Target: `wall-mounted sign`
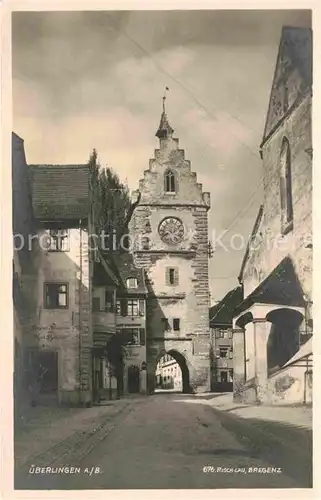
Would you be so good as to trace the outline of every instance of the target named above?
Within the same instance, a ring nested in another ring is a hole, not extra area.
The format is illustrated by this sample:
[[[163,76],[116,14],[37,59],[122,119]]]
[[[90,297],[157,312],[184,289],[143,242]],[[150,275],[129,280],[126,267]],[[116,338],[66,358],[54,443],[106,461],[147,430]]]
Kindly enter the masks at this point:
[[[131,328],[134,327],[143,327],[141,326],[145,323],[141,322],[139,323],[117,323],[117,327]]]
[[[193,342],[193,351],[194,355],[199,356],[209,356],[209,352],[210,348],[209,343],[209,339],[206,335],[205,338],[200,337],[196,337]]]

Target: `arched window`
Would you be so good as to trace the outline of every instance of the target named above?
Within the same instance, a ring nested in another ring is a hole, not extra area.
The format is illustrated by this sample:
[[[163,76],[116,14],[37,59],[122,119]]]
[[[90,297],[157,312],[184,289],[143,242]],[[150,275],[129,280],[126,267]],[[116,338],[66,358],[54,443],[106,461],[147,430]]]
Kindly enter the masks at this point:
[[[175,173],[171,170],[167,170],[164,177],[165,177],[165,192],[170,193],[175,193],[176,191],[176,182]]]
[[[285,234],[293,228],[293,211],[292,188],[291,156],[289,141],[285,137],[282,144],[280,160],[280,182],[281,204],[281,223],[282,233]]]

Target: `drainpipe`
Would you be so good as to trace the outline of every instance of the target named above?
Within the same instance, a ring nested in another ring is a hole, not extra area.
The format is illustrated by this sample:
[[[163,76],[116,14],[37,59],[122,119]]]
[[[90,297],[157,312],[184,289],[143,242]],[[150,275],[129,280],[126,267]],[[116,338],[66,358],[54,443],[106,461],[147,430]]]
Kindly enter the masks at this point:
[[[80,218],[79,223],[80,245],[80,264],[79,262],[80,267],[79,290],[79,326],[78,324],[79,330],[79,390],[80,404],[84,403],[83,402],[82,379],[82,354],[81,323],[81,317],[82,289],[81,291],[83,273],[82,262],[82,231],[81,226],[82,222]]]
[[[243,328],[244,332],[243,339],[243,344],[244,362],[244,383],[246,382],[247,378],[247,373],[246,375],[247,369],[247,364],[246,349],[245,332],[245,328]],[[238,279],[240,285],[242,289],[242,300],[244,300],[244,284],[243,280],[241,276],[239,276]],[[254,340],[254,344],[255,346],[255,342]]]
[[[303,404],[306,404],[307,394],[307,381],[309,369],[309,357],[307,357],[306,364],[306,369],[304,375],[304,391]],[[308,311],[308,305],[310,302],[309,300],[304,297],[305,309],[305,316],[304,320],[305,324],[305,335],[307,335],[308,327],[307,313]],[[301,346],[300,338],[299,341],[299,350]]]

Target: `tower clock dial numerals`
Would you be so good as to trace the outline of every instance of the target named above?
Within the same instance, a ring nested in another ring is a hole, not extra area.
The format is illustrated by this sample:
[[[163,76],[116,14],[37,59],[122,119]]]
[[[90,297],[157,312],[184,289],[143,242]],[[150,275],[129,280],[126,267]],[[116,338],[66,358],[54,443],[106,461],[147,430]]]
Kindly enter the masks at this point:
[[[159,226],[159,233],[161,238],[165,243],[172,244],[177,244],[181,242],[183,238],[184,234],[184,228],[183,224],[179,218],[173,217],[168,217],[161,222]]]

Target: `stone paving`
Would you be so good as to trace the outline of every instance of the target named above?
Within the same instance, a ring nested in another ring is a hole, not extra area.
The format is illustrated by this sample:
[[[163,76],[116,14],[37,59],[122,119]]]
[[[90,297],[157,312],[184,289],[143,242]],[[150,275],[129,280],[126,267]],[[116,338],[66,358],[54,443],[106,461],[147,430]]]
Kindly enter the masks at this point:
[[[290,428],[285,433],[282,426],[269,422],[241,418],[204,403],[206,396],[200,397],[178,394],[166,394],[125,401],[127,405],[121,415],[115,415],[111,420],[114,424],[112,429],[84,455],[72,456],[58,460],[55,467],[68,467],[68,472],[47,471],[31,474],[27,471],[16,478],[16,489],[96,489],[177,488],[182,489],[205,488],[209,489],[234,488],[307,488],[311,483],[311,455],[309,445],[309,430]],[[38,468],[49,466],[47,462],[38,460],[31,463]],[[92,410],[99,412],[104,407]],[[208,394],[210,401],[214,397]]]
[[[267,407],[234,404],[230,393],[218,394],[184,395],[172,394],[131,397],[104,403],[92,408],[29,408],[15,432],[15,466],[18,489],[40,488],[69,489],[85,488],[86,477],[77,477],[77,486],[71,478],[55,477],[51,475],[30,476],[28,470],[31,465],[38,467],[82,466],[86,467],[103,466],[104,474],[91,480],[93,488],[103,488],[139,487],[166,487],[167,480],[175,487],[184,488],[184,480],[187,488],[204,487],[247,487],[265,487],[294,487],[309,484],[311,472],[311,441],[312,407]],[[216,468],[222,465],[232,468],[243,466],[269,467],[271,464],[282,468],[286,463],[288,468],[280,478],[270,474],[268,483],[262,477],[246,477],[200,473],[203,465]],[[120,466],[123,461],[124,466],[134,470],[128,476]],[[139,467],[146,468],[146,474],[138,475]],[[140,453],[146,454],[143,459]]]
[[[256,419],[272,421],[307,429],[312,429],[313,418],[313,410],[311,405],[291,405],[275,405],[271,406],[261,405],[248,405],[236,403],[233,402],[233,393],[226,393],[222,394],[213,394],[212,398],[202,400],[207,404],[219,410],[228,412],[237,416],[248,419]],[[195,398],[197,400],[203,398]]]
[[[75,444],[86,437],[86,435],[91,435],[105,423],[107,419],[112,419],[127,406],[128,402],[125,400],[115,400],[102,405],[89,408],[39,407],[27,408],[15,429],[14,448],[16,467],[21,467],[27,464],[30,465],[33,460],[42,455],[47,454],[51,456],[53,460]]]

